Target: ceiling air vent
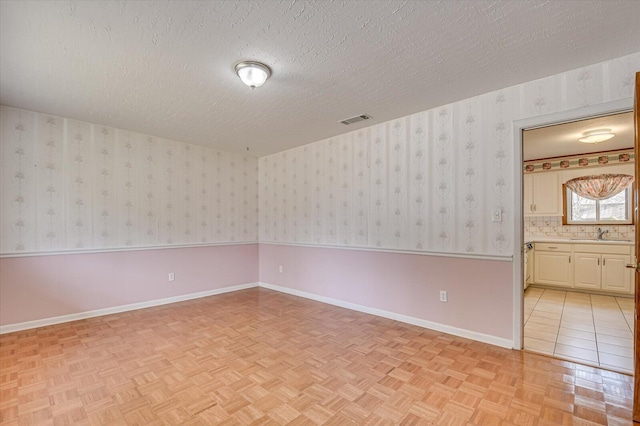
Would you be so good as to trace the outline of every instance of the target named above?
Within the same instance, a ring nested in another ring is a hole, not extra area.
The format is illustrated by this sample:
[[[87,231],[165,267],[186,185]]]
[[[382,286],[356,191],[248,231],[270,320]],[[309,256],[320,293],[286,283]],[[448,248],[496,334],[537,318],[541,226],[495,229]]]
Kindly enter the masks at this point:
[[[340,121],[340,123],[347,125],[353,124],[362,121],[367,120],[371,118],[371,116],[365,114],[361,115],[360,115],[343,120]]]

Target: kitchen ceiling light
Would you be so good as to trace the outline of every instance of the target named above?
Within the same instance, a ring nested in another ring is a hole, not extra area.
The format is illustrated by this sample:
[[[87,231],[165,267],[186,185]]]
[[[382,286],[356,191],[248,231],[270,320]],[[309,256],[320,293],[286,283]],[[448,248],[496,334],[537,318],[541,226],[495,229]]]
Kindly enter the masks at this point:
[[[253,89],[262,85],[271,75],[271,69],[266,65],[262,63],[253,61],[244,61],[235,65],[235,70],[238,76],[242,81],[245,84]]]
[[[609,129],[598,129],[593,131],[584,132],[582,138],[578,139],[580,142],[587,143],[597,143],[605,141],[611,139],[616,135]]]

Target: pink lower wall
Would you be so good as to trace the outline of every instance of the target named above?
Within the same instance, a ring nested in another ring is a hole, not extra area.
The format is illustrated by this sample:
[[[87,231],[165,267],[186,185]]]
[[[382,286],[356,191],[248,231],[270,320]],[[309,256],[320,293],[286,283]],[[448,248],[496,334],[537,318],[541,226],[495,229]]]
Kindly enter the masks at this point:
[[[437,323],[507,339],[512,339],[512,262],[367,251],[264,244],[238,245],[21,257],[0,259],[0,322],[3,326],[166,298],[256,282],[263,282]],[[448,290],[449,303],[438,302],[440,290]],[[175,272],[176,282],[168,282],[168,272]],[[283,265],[283,274],[278,271],[279,265]]]
[[[506,339],[512,339],[513,295],[513,262],[368,251],[264,244],[260,244],[260,282],[289,288],[356,304]],[[439,302],[439,290],[448,290],[448,303]],[[279,273],[279,265],[283,265],[283,273]]]
[[[4,326],[24,322],[148,301],[250,283],[258,282],[258,244],[236,245],[92,253],[51,255],[0,259],[0,325]],[[175,282],[168,282],[169,272],[175,273]]]

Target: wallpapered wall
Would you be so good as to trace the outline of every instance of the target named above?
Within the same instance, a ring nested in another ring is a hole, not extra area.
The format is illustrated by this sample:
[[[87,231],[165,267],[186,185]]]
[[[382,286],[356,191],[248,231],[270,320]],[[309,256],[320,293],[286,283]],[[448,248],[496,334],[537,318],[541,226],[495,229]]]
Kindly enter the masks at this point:
[[[640,53],[497,91],[391,121],[269,156],[260,159],[260,241],[331,245],[491,255],[511,255],[513,248],[514,147],[513,121],[620,99],[632,97],[635,71],[640,70]],[[491,212],[501,208],[503,222],[491,222]]]
[[[199,243],[255,241],[260,220],[260,241],[315,244],[509,256],[513,246],[513,120],[632,97],[635,72],[640,68],[640,53],[475,97],[260,159],[260,218],[257,217],[257,159],[93,124],[0,106],[0,203],[0,254]],[[491,222],[491,211],[502,209],[502,222]]]
[[[224,242],[257,241],[257,159],[89,123],[1,106],[0,111],[0,199],[2,206],[0,217],[0,254],[31,252]]]

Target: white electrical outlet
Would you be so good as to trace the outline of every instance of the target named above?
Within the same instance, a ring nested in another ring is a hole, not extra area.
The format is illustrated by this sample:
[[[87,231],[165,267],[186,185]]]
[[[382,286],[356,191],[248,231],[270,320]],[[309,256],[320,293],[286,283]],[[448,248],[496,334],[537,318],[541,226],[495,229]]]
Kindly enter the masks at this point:
[[[168,277],[169,282],[171,282],[175,281],[175,273],[170,273],[169,272]]]
[[[279,273],[283,273],[283,267],[281,264],[279,267]]]
[[[440,291],[440,302],[447,302],[448,300],[448,296],[447,291]]]
[[[495,222],[501,222],[502,220],[502,212],[500,208],[498,208],[494,210],[492,214],[492,221]]]

